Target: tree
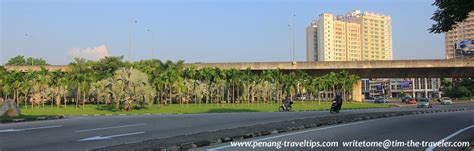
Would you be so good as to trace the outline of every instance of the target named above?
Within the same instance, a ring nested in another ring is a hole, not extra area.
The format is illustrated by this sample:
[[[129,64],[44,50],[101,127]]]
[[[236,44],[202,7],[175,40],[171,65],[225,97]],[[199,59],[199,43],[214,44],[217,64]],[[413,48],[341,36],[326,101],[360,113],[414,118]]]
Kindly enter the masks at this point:
[[[127,63],[123,62],[123,56],[108,56],[98,60],[100,61],[92,62],[90,64],[91,68],[96,74],[96,79],[101,80],[107,78],[112,77],[115,71],[118,69],[126,66],[126,64]]]
[[[116,109],[122,109],[126,111],[129,111],[133,109],[137,108],[136,103],[150,103],[151,98],[155,95],[154,90],[149,83],[148,78],[146,74],[138,70],[129,68],[121,68],[115,72],[114,76],[110,78],[105,79],[98,82],[102,85],[99,87],[106,87],[108,92],[108,93],[112,94],[113,100],[116,104]]]
[[[3,89],[6,84],[6,78],[8,73],[3,66],[0,66],[0,101],[1,103],[4,98],[4,93]]]
[[[437,0],[432,4],[437,6],[438,8],[433,15],[431,19],[435,21],[436,23],[432,25],[433,26],[429,29],[431,33],[440,33],[447,32],[454,28],[454,25],[465,20],[468,16],[468,13],[474,10],[474,1],[472,0]]]
[[[70,80],[69,81],[73,82],[75,87],[76,87],[75,95],[76,109],[78,106],[78,104],[81,99],[81,96],[84,85],[87,77],[86,76],[87,73],[91,72],[90,66],[89,68],[85,59],[81,58],[75,58],[75,62],[70,63],[69,66],[71,70],[69,73],[71,75],[69,76]],[[84,98],[82,100],[84,103]]]
[[[50,74],[48,70],[42,67],[37,77],[37,95],[39,94],[43,109],[44,109],[45,103],[45,102],[52,93],[50,85],[51,79],[52,79]]]
[[[50,73],[51,77],[50,83],[49,84],[51,88],[52,92],[51,106],[53,103],[54,102],[56,106],[56,108],[60,108],[59,107],[61,103],[61,100],[63,92],[63,89],[61,81],[60,81],[64,75],[64,72],[58,70]]]
[[[60,89],[60,91],[59,92],[62,97],[63,101],[63,105],[65,109],[67,106],[67,96],[69,92],[69,86],[71,81],[69,81],[69,76],[68,78],[67,74],[65,74],[59,79],[58,80],[59,85]]]
[[[8,65],[24,66],[35,65],[49,65],[44,59],[40,58],[34,58],[30,57],[25,59],[25,57],[20,55],[17,56],[12,58],[5,64]]]
[[[49,65],[44,59],[40,58],[34,58],[30,57],[26,59],[25,65],[38,65],[36,66],[41,65]]]
[[[19,55],[19,56],[14,57],[9,59],[9,61],[4,65],[24,65],[26,64],[26,60],[25,60],[24,56]]]
[[[18,71],[14,71],[10,72],[4,76],[4,80],[6,84],[9,84],[8,88],[10,89],[5,89],[6,91],[10,91],[9,94],[13,94],[12,98],[17,104],[18,106],[19,102],[19,97],[20,93],[21,81],[23,81],[23,73]]]
[[[37,82],[36,81],[37,73],[39,72],[35,71],[28,71],[25,75],[22,82],[21,87],[21,91],[24,95],[25,96],[24,100],[25,108],[28,109],[28,100],[33,97],[32,96],[31,94],[33,93],[34,89],[33,89]],[[32,105],[33,108],[33,103]],[[32,103],[34,102],[30,102]]]

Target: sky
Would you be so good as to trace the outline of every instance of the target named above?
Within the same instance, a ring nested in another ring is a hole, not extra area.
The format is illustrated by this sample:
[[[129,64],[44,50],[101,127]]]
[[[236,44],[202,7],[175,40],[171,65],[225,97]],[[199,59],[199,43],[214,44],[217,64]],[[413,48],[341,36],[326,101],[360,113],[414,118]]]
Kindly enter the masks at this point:
[[[66,64],[72,61],[74,57],[82,57],[93,60],[106,56],[123,56],[127,59],[130,39],[131,60],[139,60],[153,58],[157,58],[161,60],[183,60],[187,62],[240,62],[291,61],[290,42],[288,24],[292,24],[295,31],[295,55],[297,61],[305,61],[306,42],[305,29],[321,13],[343,14],[353,10],[369,11],[391,16],[392,20],[393,48],[393,59],[397,60],[410,59],[444,59],[444,35],[428,33],[428,28],[435,22],[430,19],[436,7],[431,5],[434,0],[271,0],[164,0],[160,1],[142,0],[6,0],[0,0],[0,26],[1,64],[5,63],[9,58],[19,55],[30,57],[44,58],[51,64]]]

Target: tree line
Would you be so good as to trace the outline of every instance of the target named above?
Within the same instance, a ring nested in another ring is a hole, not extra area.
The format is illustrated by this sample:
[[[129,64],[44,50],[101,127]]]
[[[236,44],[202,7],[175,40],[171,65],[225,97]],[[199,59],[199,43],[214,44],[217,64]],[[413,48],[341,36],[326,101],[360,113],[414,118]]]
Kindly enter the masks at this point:
[[[443,94],[443,96],[445,96],[453,98],[473,98],[474,92],[474,80],[470,78],[467,78],[463,79],[454,79],[459,81],[450,81],[446,79],[442,79],[441,82]]]
[[[49,71],[44,68],[38,71],[21,72],[17,71],[8,71],[0,66],[0,95],[4,99],[12,99],[18,104],[28,108],[44,106],[49,104],[58,108],[73,104],[78,108],[87,104],[102,104],[114,106],[121,110],[129,110],[138,109],[153,104],[163,105],[170,104],[186,104],[193,103],[198,104],[221,103],[280,103],[287,96],[314,101],[332,98],[336,91],[341,92],[346,100],[351,100],[352,85],[360,78],[345,71],[338,73],[332,73],[322,76],[316,77],[301,71],[285,73],[279,70],[267,70],[259,72],[247,70],[207,68],[197,69],[191,66],[185,65],[183,61],[174,62],[170,61],[163,62],[157,59],[153,59],[130,62],[123,61],[123,57],[106,57],[96,61],[77,58],[69,64],[70,72]],[[20,57],[14,57],[5,65],[27,65],[25,60],[23,64]],[[43,65],[48,65],[45,61]]]

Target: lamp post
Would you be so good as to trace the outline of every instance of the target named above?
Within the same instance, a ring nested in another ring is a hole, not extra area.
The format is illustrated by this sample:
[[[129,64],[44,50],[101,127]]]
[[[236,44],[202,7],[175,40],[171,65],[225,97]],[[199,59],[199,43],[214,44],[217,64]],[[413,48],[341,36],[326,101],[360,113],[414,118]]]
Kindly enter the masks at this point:
[[[148,29],[147,31],[151,33],[151,39],[152,43],[151,41],[151,47],[152,59],[156,58],[155,57],[154,52],[154,32],[152,30]]]
[[[25,33],[25,37],[33,39],[32,35],[27,33]],[[34,66],[34,60],[35,59],[31,58],[31,66]],[[28,60],[27,59],[27,61],[28,61]]]
[[[129,29],[130,27],[129,32],[129,40],[128,55],[128,61],[131,61],[131,43],[132,39],[131,41],[132,35],[132,28],[133,24],[135,24],[139,21],[135,20],[134,21],[130,26]]]
[[[288,41],[289,39],[289,43],[290,57],[291,55],[290,60],[293,61],[293,57],[291,56],[293,56],[292,49],[293,48],[292,43],[293,45],[292,40],[292,27],[289,23],[288,25],[289,35]]]
[[[292,24],[292,28],[293,26],[292,31],[292,61],[294,64],[295,60],[295,37],[294,39],[295,35],[294,29],[295,31],[294,19],[296,15],[294,14],[293,13]]]

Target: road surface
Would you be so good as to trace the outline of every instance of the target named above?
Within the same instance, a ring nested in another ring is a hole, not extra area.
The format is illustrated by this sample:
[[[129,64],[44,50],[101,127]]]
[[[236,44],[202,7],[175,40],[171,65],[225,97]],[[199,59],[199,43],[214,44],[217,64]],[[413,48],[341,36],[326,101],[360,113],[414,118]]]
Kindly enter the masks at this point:
[[[442,140],[453,142],[468,142],[474,138],[474,111],[453,112],[447,112],[431,114],[423,114],[393,117],[336,125],[285,133],[277,135],[272,135],[265,137],[259,137],[243,141],[254,143],[247,147],[241,146],[237,148],[235,144],[228,143],[202,148],[199,150],[220,151],[255,150],[274,150],[278,147],[282,147],[278,150],[371,150],[385,150],[383,145],[375,147],[360,147],[348,146],[344,147],[344,142],[384,142],[386,141],[392,143],[396,141],[404,144],[404,148],[400,143],[398,147],[385,146],[390,150],[444,150],[459,150],[462,148],[456,148],[436,147],[432,148],[419,146],[414,145],[418,142],[438,142]],[[326,147],[314,148],[312,149],[310,145],[302,146],[284,147],[285,140],[288,144],[293,143],[310,142],[321,143],[325,142]],[[411,147],[407,147],[408,143],[412,143]],[[270,145],[263,145],[262,141]],[[261,142],[260,145],[252,142]],[[337,145],[330,143],[337,142]]]
[[[120,116],[73,117],[65,119],[46,121],[25,122],[21,123],[0,124],[0,151],[19,150],[42,150],[46,151],[63,150],[84,150],[126,143],[130,143],[159,138],[166,138],[174,136],[201,132],[210,131],[269,123],[297,119],[325,116],[329,115],[328,111],[315,111],[309,112],[241,113],[222,113],[200,114],[176,115],[152,115]],[[350,114],[368,112],[373,112],[418,110],[413,106],[399,108],[358,110],[344,110],[339,114]],[[441,106],[435,106],[434,109],[447,108],[454,108],[473,107],[473,104],[459,104],[461,105]],[[406,126],[417,127],[417,125],[403,125]],[[459,127],[452,127],[453,130]],[[398,125],[394,122],[393,125]]]

